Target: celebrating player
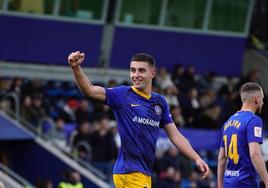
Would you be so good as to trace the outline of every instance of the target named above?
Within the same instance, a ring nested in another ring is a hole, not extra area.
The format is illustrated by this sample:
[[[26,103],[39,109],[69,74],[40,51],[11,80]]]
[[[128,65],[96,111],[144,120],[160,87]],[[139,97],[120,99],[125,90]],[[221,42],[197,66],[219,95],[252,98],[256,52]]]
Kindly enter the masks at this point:
[[[97,100],[103,101],[113,109],[118,125],[119,132],[122,144],[120,149],[118,158],[114,166],[113,173],[113,177],[116,188],[128,187],[147,188],[151,188],[151,177],[152,169],[155,153],[155,149],[160,127],[163,127],[173,144],[184,154],[194,161],[203,174],[203,178],[207,176],[209,172],[209,167],[192,148],[189,143],[176,127],[169,112],[168,106],[163,96],[156,93],[152,92],[152,80],[155,76],[156,72],[155,67],[155,62],[152,56],[144,53],[137,54],[132,57],[130,63],[130,77],[133,84],[131,87],[126,86],[122,86],[111,88],[105,88],[93,85],[86,75],[84,74],[80,65],[84,60],[85,54],[78,51],[70,54],[68,60],[76,80],[77,85],[85,95]]]

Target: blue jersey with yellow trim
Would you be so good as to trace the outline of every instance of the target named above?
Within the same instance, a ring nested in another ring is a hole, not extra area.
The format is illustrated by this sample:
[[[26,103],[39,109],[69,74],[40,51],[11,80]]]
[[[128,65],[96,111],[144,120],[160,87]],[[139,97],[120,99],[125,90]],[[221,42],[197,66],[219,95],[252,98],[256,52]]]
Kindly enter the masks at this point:
[[[227,120],[223,126],[222,130],[221,147],[225,149],[225,154],[228,160],[226,170],[224,174],[224,183],[230,187],[230,185],[245,185],[241,187],[247,187],[246,185],[256,185],[256,179],[259,177],[251,161],[249,150],[249,142],[255,142],[262,143],[262,128],[263,124],[261,118],[249,111],[239,111],[233,115]],[[249,186],[250,187],[254,186]]]
[[[168,106],[163,96],[153,92],[150,97],[133,87],[123,86],[118,87],[110,88],[106,88],[106,104],[112,108],[118,124],[118,129],[121,140],[121,146],[117,160],[114,166],[113,173],[116,174],[123,174],[133,172],[140,172],[151,176],[153,162],[154,160],[156,143],[160,129],[160,125],[163,126],[173,122],[173,121],[169,112]]]

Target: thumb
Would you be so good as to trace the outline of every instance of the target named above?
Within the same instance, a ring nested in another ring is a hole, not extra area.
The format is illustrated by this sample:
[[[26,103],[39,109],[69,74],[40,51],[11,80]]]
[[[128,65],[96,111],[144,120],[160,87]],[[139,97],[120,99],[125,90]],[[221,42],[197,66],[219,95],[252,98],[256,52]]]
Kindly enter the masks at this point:
[[[81,58],[84,58],[85,57],[85,53],[83,53],[79,54],[80,59]]]
[[[199,168],[201,171],[201,172],[205,172],[205,169],[203,165],[200,165]]]

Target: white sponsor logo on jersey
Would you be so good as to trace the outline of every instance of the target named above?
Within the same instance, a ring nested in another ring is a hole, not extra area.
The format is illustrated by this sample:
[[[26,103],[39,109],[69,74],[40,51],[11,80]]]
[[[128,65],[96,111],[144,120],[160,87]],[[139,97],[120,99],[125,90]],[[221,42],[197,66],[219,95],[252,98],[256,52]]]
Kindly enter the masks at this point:
[[[140,117],[135,116],[132,120],[134,122],[141,123],[139,124],[149,125],[155,127],[159,127],[160,123],[161,122],[155,121],[151,119]]]
[[[225,173],[226,176],[239,176],[240,172],[239,174],[239,169],[238,171],[226,170]]]

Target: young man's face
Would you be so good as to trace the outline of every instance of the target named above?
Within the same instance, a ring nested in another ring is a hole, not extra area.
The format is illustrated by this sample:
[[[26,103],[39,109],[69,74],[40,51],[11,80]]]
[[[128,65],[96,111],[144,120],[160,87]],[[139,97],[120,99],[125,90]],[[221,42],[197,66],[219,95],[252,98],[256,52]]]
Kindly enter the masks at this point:
[[[150,66],[147,62],[137,61],[132,61],[130,64],[130,77],[134,87],[138,89],[144,89],[148,86],[147,85],[152,83],[152,79],[154,78],[155,74],[155,68]]]

